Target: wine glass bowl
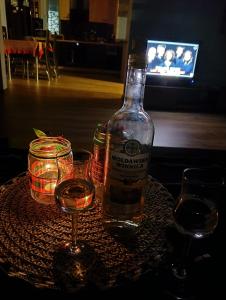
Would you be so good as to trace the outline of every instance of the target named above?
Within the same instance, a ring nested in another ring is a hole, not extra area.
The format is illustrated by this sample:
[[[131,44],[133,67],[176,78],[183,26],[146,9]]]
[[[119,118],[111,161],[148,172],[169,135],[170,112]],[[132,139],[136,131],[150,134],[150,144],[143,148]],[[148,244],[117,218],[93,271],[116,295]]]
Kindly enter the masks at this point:
[[[93,184],[91,182],[81,178],[76,178],[74,179],[69,179],[62,182],[58,185],[56,186],[55,193],[56,202],[63,212],[67,213],[72,214],[76,211],[85,210],[91,208],[93,204],[94,195],[95,193]]]
[[[223,183],[223,179],[220,173],[213,172],[213,170],[208,168],[188,168],[183,171],[181,190],[179,197],[173,212],[176,227],[180,233],[199,239],[206,237],[212,233],[213,233],[218,223],[218,206],[216,194],[217,194],[217,188]]]
[[[173,212],[175,224],[179,232],[185,235],[188,235],[192,237],[197,239],[206,237],[212,233],[213,233],[218,223],[218,211],[216,205],[212,201],[207,198],[201,198],[194,195],[186,195],[181,197],[175,208]]]

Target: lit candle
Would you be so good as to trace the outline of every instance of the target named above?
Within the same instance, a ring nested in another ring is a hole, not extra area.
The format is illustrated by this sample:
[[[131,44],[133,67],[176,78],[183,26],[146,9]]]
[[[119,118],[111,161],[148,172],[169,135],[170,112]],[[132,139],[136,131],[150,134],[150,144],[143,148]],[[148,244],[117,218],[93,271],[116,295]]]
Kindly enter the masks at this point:
[[[62,179],[71,178],[73,171],[73,156],[70,142],[62,137],[44,137],[35,140],[31,142],[30,147],[28,159],[28,167],[30,176],[30,180],[31,196],[37,201],[42,203],[49,204],[54,203],[54,193],[58,178],[58,169],[60,169],[60,175]]]

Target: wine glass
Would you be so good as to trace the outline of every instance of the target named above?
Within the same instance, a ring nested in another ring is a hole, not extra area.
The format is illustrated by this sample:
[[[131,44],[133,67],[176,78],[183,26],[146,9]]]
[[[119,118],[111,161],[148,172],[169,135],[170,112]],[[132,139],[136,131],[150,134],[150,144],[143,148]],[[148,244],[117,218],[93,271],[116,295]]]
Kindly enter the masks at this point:
[[[211,235],[216,229],[218,222],[218,203],[217,190],[223,183],[223,179],[220,172],[219,173],[210,168],[188,168],[183,171],[182,180],[181,191],[174,209],[172,210],[176,228],[183,237],[184,239],[184,243],[182,251],[177,260],[172,263],[171,267],[171,271],[176,283],[174,287],[173,283],[170,288],[176,287],[177,291],[173,291],[175,299],[190,299],[193,292],[192,279],[190,269],[190,254],[192,243],[195,240],[203,239]]]
[[[73,289],[80,288],[86,284],[88,274],[95,262],[95,253],[88,244],[82,241],[78,240],[77,235],[78,215],[79,211],[84,211],[92,208],[94,204],[95,193],[95,189],[90,177],[90,170],[92,155],[91,153],[85,150],[81,150],[78,152],[74,152],[74,157],[73,168],[74,172],[71,178],[64,180],[62,175],[62,166],[58,161],[58,181],[55,190],[55,199],[57,204],[63,212],[71,215],[72,225],[71,241],[63,244],[58,251],[57,256],[56,270],[58,271],[58,276],[63,270],[63,274],[67,274],[66,278],[60,281],[64,281],[67,286],[72,282]]]

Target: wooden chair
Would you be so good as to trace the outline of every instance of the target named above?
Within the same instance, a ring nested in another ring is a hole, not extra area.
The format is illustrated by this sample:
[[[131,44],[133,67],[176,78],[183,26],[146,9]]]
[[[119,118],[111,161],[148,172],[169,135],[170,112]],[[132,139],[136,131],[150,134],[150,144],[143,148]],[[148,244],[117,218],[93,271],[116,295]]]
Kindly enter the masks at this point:
[[[51,40],[50,38],[50,34],[49,30],[37,29],[35,32],[35,36],[32,38],[40,42],[40,47],[42,47],[42,55],[40,55],[39,60],[39,66],[40,72],[43,67],[47,76],[48,80],[55,78],[57,78],[58,75],[57,70],[56,58],[55,51],[55,40]]]

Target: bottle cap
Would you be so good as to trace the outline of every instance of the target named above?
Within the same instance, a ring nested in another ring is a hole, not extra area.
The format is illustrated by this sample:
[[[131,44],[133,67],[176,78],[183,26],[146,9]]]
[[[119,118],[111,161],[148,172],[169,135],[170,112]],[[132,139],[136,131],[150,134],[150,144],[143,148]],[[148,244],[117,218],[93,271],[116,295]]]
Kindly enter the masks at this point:
[[[134,53],[129,55],[128,65],[136,68],[142,69],[146,68],[147,64],[147,58],[145,54],[143,53],[138,53],[140,54]]]

